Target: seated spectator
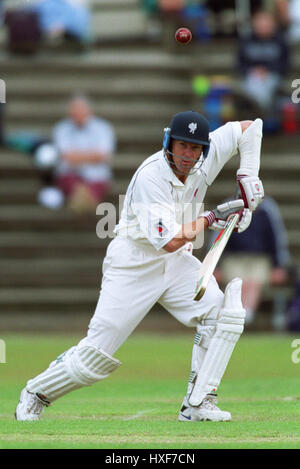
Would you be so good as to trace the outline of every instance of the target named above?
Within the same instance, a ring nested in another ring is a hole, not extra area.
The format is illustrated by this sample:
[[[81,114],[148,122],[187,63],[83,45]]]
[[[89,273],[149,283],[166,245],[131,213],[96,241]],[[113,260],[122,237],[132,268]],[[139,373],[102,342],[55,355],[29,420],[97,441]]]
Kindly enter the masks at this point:
[[[55,178],[58,186],[63,192],[68,201],[69,207],[75,211],[81,212],[94,210],[97,205],[104,200],[110,191],[112,178],[111,161],[115,148],[115,135],[112,126],[105,120],[95,117],[92,113],[90,105],[85,97],[75,97],[70,102],[68,111],[69,117],[56,125],[53,134],[53,142],[59,153],[59,159],[55,173]]]
[[[247,230],[242,233],[233,233],[226,247],[220,262],[220,266],[216,269],[215,274],[218,280],[225,284],[235,277],[239,277],[243,279],[242,297],[243,303],[247,313],[246,319],[248,323],[252,322],[260,302],[262,293],[263,287],[270,284],[275,285],[283,285],[288,279],[287,268],[290,261],[286,232],[278,207],[274,200],[270,197],[266,197],[262,203],[253,214],[252,222]],[[215,233],[210,241],[213,242],[217,235]]]
[[[62,37],[79,41],[86,41],[90,40],[91,32],[91,16],[89,10],[86,5],[86,0],[39,0],[34,4],[32,5],[31,9],[37,13],[39,17],[40,27],[44,37],[53,38],[57,38]]]
[[[283,78],[288,70],[289,62],[289,51],[286,43],[284,37],[280,34],[273,16],[270,12],[260,11],[253,16],[252,25],[252,33],[248,36],[242,38],[239,42],[238,65],[239,70],[242,77],[242,86],[244,90],[260,107],[264,111],[272,111],[276,103],[275,99],[281,84]]]

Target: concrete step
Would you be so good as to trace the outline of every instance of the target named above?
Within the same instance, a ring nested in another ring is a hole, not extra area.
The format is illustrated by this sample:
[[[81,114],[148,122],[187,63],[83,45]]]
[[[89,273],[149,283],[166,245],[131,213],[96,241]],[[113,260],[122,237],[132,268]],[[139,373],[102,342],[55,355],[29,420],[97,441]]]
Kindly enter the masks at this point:
[[[146,30],[146,16],[142,10],[133,5],[133,8],[121,10],[119,9],[109,11],[99,9],[99,11],[95,10],[92,16],[92,29],[94,37],[101,39],[104,38],[124,38],[128,37],[132,38],[144,35]]]
[[[99,294],[100,282],[98,287],[88,288],[47,288],[33,287],[15,288],[2,288],[0,291],[0,301],[1,311],[6,312],[20,310],[24,312],[29,311],[40,311],[41,314],[45,312],[60,311],[65,312],[72,310],[76,312],[81,311],[89,311],[93,312],[95,308]]]
[[[4,274],[0,279],[0,287],[24,287],[37,286],[41,287],[45,286],[54,287],[81,287],[85,286],[98,287],[101,278],[102,256],[86,258],[81,256],[80,259],[68,259],[63,258],[49,259],[33,259],[26,262],[23,260],[5,260],[1,262]]]
[[[34,261],[39,261],[44,258],[60,265],[61,259],[64,259],[75,262],[85,258],[98,260],[105,252],[108,245],[112,238],[97,237],[96,230],[86,228],[84,230],[53,232],[55,233],[46,233],[34,231],[4,232],[0,233],[0,246],[2,259],[13,260],[20,259],[22,263],[24,259],[29,259],[30,264]]]
[[[177,113],[179,107],[185,108],[182,98],[180,94],[178,102],[176,99],[170,103],[167,98],[165,104],[159,103],[154,100],[148,103],[142,102],[133,102],[129,105],[126,101],[118,101],[111,99],[107,96],[105,104],[100,100],[94,103],[94,109],[96,114],[112,122],[116,125],[121,126],[125,121],[134,125],[145,126],[152,123],[155,119],[167,124],[173,114]],[[64,119],[66,106],[63,104],[60,105],[54,102],[50,105],[41,106],[41,104],[18,102],[9,106],[6,116],[8,122],[14,121],[15,123],[30,122],[34,124],[35,122],[52,124]]]
[[[123,9],[127,10],[134,7],[139,7],[139,0],[88,0],[89,7],[92,11],[99,10],[111,10],[116,9],[118,10]],[[5,8],[19,8],[20,6],[24,6],[24,0],[3,0],[3,4]],[[32,4],[37,0],[27,0],[27,4]]]
[[[84,275],[86,271],[101,269],[102,265],[102,260],[93,256],[82,256],[79,258],[65,258],[34,259],[25,263],[24,260],[16,259],[9,259],[3,260],[1,264],[5,273],[8,274],[12,274],[17,272],[23,275],[37,273],[52,273],[59,272],[63,273],[74,272],[74,274],[80,273]]]
[[[147,105],[149,96],[157,96],[164,97],[186,95],[191,94],[191,86],[185,76],[175,75],[171,79],[167,71],[153,71],[151,70],[146,73],[142,70],[129,71],[126,69],[120,74],[105,70],[92,72],[89,69],[86,73],[78,71],[78,73],[66,70],[61,76],[57,73],[48,75],[47,72],[40,72],[36,77],[32,77],[32,71],[25,72],[21,82],[15,77],[14,72],[11,76],[7,74],[7,95],[10,100],[19,98],[17,104],[22,105],[22,101],[30,100],[33,106],[35,105],[35,99],[41,107],[41,99],[49,101],[49,106],[53,105],[52,98],[59,98],[58,106],[64,106],[69,101],[70,90],[80,89],[82,92],[86,92],[96,98],[103,99],[108,96],[115,102],[123,97],[132,98],[136,96],[145,97]]]
[[[169,73],[170,82],[174,75],[179,76],[186,76],[190,69],[191,61],[189,56],[179,55],[173,55],[161,49],[158,53],[156,49],[152,50],[127,50],[125,54],[123,50],[118,50],[115,47],[114,50],[90,51],[80,55],[80,61],[77,55],[67,53],[53,56],[42,52],[33,56],[14,56],[13,58],[4,52],[0,52],[0,58],[2,66],[1,77],[9,83],[9,78],[16,77],[15,73],[22,72],[22,77],[30,77],[31,73],[34,80],[38,81],[38,77],[48,77],[50,83],[51,77],[56,77],[57,80],[69,77],[86,77],[90,74],[101,77],[101,73],[125,73],[140,72],[152,73],[156,71],[160,73]]]
[[[109,10],[117,10],[119,11],[123,9],[128,10],[134,8],[139,8],[141,7],[140,2],[139,0],[89,0],[89,4],[90,8],[94,11],[98,10],[102,11]]]
[[[94,229],[89,229],[92,228],[87,226],[82,230],[69,230],[53,233],[42,233],[26,231],[21,231],[17,233],[12,231],[2,232],[0,234],[0,245],[7,248],[11,247],[15,248],[22,246],[25,248],[29,248],[34,246],[47,247],[51,248],[58,247],[66,248],[71,247],[79,250],[87,246],[100,249],[105,249],[110,240],[111,239],[102,239],[97,236],[95,226]],[[72,262],[76,262],[76,257]],[[93,257],[89,256],[89,260]]]
[[[189,49],[191,64],[191,69],[194,74],[212,74],[216,75],[225,74],[232,76],[233,69],[237,74],[238,72],[236,64],[237,63],[238,41],[229,39],[221,40],[216,39],[207,43],[198,43],[194,41],[190,44]],[[294,72],[300,69],[299,48],[299,44],[294,46],[290,46],[292,70]],[[200,52],[202,60],[199,62],[199,56]]]
[[[65,208],[58,211],[54,211],[37,205],[22,205],[18,206],[10,205],[2,205],[0,213],[0,228],[4,231],[10,231],[14,230],[19,231],[34,230],[44,232],[58,232],[68,230],[79,230],[84,231],[86,230],[95,232],[97,225],[101,218],[100,216],[94,215],[76,216]],[[109,215],[111,231],[115,225],[116,220],[114,214]],[[109,235],[112,234],[110,230]]]
[[[3,180],[0,177],[0,199],[2,199],[2,205],[7,200],[12,197],[19,198],[25,196],[25,197],[29,196],[36,195],[41,186],[41,183],[37,177],[35,178],[29,177],[28,178],[26,174],[22,177],[19,173],[19,177],[12,178],[8,178]]]
[[[106,243],[100,243],[82,244],[79,242],[75,243],[69,242],[64,244],[56,241],[57,242],[51,240],[51,233],[48,236],[48,242],[43,242],[43,240],[37,240],[37,242],[30,241],[25,238],[10,242],[0,241],[0,254],[1,260],[7,259],[12,260],[24,260],[24,262],[30,262],[34,259],[40,260],[43,259],[68,259],[79,258],[86,256],[93,256],[97,259],[102,259],[104,258],[107,246],[109,240],[106,240]],[[30,237],[35,240],[33,233],[29,233]]]

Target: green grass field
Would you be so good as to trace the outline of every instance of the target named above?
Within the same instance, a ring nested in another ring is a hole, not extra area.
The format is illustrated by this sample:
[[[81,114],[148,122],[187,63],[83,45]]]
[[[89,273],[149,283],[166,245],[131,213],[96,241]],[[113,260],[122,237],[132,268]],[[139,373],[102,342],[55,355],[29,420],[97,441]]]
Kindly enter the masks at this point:
[[[219,406],[232,413],[232,422],[217,423],[209,422],[177,422],[177,416],[188,378],[192,345],[192,335],[161,335],[136,333],[123,346],[116,355],[124,365],[107,379],[91,387],[78,390],[59,400],[46,410],[43,420],[36,422],[16,422],[13,417],[19,394],[27,379],[41,371],[59,354],[78,341],[79,337],[50,335],[6,335],[1,337],[6,343],[7,364],[0,364],[1,388],[0,435],[0,448],[131,448],[167,449],[172,448],[188,449],[209,448],[300,448],[300,366],[291,361],[293,335],[244,335],[238,343],[219,389]]]

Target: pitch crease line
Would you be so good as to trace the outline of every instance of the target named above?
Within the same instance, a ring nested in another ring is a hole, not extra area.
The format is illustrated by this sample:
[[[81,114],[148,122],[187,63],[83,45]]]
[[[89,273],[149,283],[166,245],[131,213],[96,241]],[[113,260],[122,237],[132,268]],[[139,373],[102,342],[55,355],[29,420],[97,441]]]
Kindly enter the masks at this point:
[[[121,419],[125,421],[133,420],[139,418],[145,414],[155,411],[157,409],[146,409],[148,410],[141,411],[136,414],[129,417],[125,417]]]

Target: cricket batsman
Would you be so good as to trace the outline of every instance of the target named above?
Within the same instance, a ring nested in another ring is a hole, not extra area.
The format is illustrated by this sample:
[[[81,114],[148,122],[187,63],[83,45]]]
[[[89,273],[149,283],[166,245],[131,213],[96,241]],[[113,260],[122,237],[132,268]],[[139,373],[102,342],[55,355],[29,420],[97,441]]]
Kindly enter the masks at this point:
[[[249,226],[253,212],[262,201],[264,193],[259,175],[262,132],[262,120],[230,122],[209,134],[209,122],[200,114],[192,110],[176,114],[164,131],[163,148],[145,160],[137,170],[128,187],[119,223],[115,229],[116,236],[109,244],[103,266],[103,278],[99,300],[86,337],[51,363],[47,369],[37,376],[29,380],[22,391],[15,415],[17,420],[24,421],[39,420],[44,407],[48,407],[57,399],[68,393],[84,386],[89,386],[107,377],[122,364],[114,355],[118,349],[157,301],[182,324],[197,329],[192,354],[190,379],[179,413],[179,421],[231,421],[230,413],[217,408],[216,392],[236,344],[243,331],[245,315],[241,300],[241,279],[233,279],[222,293],[213,275],[210,280],[204,295],[200,301],[194,301],[197,276],[201,263],[192,253],[194,239],[206,229],[222,230],[229,216],[236,213],[240,215],[236,230],[241,233]],[[230,158],[238,153],[241,159],[237,173],[237,190],[235,198],[211,211],[203,211],[203,203],[206,192]]]

